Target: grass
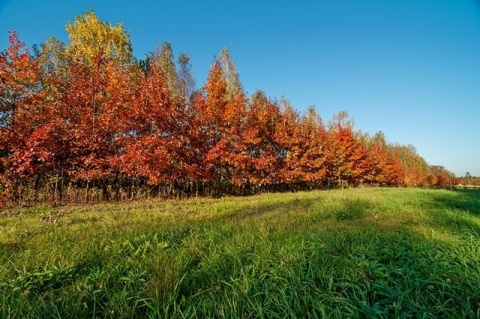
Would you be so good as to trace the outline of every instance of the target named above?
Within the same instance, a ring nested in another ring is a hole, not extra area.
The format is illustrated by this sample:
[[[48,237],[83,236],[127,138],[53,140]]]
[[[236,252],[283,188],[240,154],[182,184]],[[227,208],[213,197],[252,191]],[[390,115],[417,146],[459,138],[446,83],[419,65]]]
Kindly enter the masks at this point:
[[[48,205],[0,211],[0,318],[347,318],[480,318],[480,190],[372,189],[348,189],[214,199],[194,199],[182,201],[151,201],[54,208]]]

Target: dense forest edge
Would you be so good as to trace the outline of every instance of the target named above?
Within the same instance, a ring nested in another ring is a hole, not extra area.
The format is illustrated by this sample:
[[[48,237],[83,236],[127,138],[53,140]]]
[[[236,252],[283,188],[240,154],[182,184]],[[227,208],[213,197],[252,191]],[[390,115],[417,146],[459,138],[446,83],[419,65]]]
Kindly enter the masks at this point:
[[[211,65],[206,82],[200,89],[196,89],[189,55],[183,52],[176,59],[171,46],[167,41],[141,61],[133,57],[129,35],[122,26],[100,21],[94,12],[90,11],[78,16],[65,26],[71,43],[66,44],[53,37],[30,50],[14,31],[10,31],[8,48],[0,53],[0,206],[39,203],[74,203],[147,198],[154,196],[182,197],[198,196],[245,195],[262,192],[290,191],[356,186],[450,186],[460,183],[453,174],[441,166],[431,166],[410,146],[388,143],[382,132],[371,135],[357,131],[347,113],[341,111],[325,124],[313,106],[301,115],[285,98],[279,100],[271,98],[263,91],[258,91],[249,96],[244,92],[232,56],[227,48],[222,49]]]

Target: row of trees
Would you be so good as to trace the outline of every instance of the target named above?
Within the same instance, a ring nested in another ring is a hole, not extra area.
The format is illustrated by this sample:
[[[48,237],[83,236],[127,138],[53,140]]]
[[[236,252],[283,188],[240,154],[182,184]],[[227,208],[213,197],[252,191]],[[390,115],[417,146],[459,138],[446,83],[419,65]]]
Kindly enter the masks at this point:
[[[248,194],[253,192],[291,190],[365,184],[403,186],[446,184],[451,182],[451,173],[429,166],[413,147],[388,144],[381,132],[371,136],[354,130],[352,121],[342,111],[325,125],[313,107],[301,114],[286,100],[271,100],[261,90],[248,97],[243,90],[235,66],[228,50],[224,48],[212,63],[206,83],[195,91],[189,56],[181,53],[176,62],[170,43],[165,43],[142,61],[134,60],[128,34],[121,25],[113,25],[100,21],[93,12],[87,12],[66,26],[71,42],[67,45],[52,37],[30,53],[14,31],[10,33],[10,45],[0,56],[0,189],[3,202],[48,201],[82,201],[118,199],[164,194],[183,196],[195,195]]]
[[[480,176],[473,176],[469,173],[471,172],[466,172],[465,176],[458,178],[458,181],[460,185],[465,186],[476,186],[476,187],[480,186]]]

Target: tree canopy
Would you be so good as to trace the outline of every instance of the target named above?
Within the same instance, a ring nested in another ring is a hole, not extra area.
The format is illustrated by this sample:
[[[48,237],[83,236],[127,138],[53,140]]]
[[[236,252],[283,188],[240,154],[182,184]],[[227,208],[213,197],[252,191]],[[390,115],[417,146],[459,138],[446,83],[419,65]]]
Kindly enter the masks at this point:
[[[122,26],[100,21],[93,11],[88,11],[66,25],[71,43],[64,44],[55,38],[47,39],[32,56],[15,32],[10,33],[10,45],[0,56],[0,202],[50,201],[57,202],[131,198],[161,194],[172,196],[247,194],[258,192],[369,185],[400,186],[444,186],[452,183],[454,176],[441,166],[429,166],[413,147],[388,143],[382,132],[370,136],[355,130],[353,121],[346,112],[339,112],[326,125],[313,106],[301,115],[286,99],[278,101],[260,90],[249,96],[244,92],[231,52],[225,47],[213,62],[204,86],[195,90],[190,58],[185,52],[175,58],[171,44],[166,42],[140,64],[133,58],[129,35]]]

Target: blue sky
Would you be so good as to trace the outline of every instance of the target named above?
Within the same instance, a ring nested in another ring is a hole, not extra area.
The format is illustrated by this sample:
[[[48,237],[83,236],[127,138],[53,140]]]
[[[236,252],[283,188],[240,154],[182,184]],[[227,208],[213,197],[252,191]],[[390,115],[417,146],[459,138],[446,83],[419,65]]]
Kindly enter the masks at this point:
[[[191,56],[198,88],[203,84],[214,56],[226,45],[234,57],[245,90],[250,94],[259,89],[264,90],[272,98],[286,97],[301,112],[313,104],[326,123],[338,111],[347,111],[354,120],[356,129],[373,134],[383,130],[389,142],[414,145],[419,153],[431,164],[442,165],[461,177],[468,171],[473,175],[480,176],[480,0],[322,0],[312,1],[206,0],[200,1],[166,0],[130,1],[0,0],[0,51],[8,46],[8,29],[16,30],[27,45],[39,44],[52,35],[68,43],[65,24],[81,13],[93,9],[101,20],[115,24],[121,22],[130,33],[135,57],[142,58],[164,41],[171,42],[176,55],[184,51]]]

